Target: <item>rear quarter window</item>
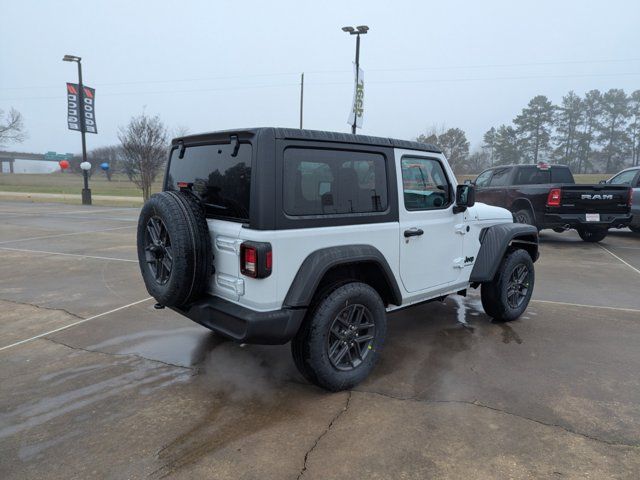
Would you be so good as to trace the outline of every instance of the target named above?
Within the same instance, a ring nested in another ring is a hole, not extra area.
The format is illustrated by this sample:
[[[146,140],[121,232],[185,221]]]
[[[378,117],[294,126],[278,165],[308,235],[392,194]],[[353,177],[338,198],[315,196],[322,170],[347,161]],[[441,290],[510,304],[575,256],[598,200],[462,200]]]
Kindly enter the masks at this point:
[[[192,146],[186,146],[183,158],[179,158],[179,149],[172,149],[166,179],[165,190],[172,191],[179,191],[178,183],[183,182],[190,184],[192,192],[203,202],[207,216],[217,216],[236,221],[249,221],[252,145],[247,143],[240,143],[237,155],[233,156],[235,144],[219,144]]]
[[[327,215],[382,212],[386,210],[388,205],[387,194],[386,158],[379,153],[291,147],[284,150],[283,208],[286,214],[293,216]]]

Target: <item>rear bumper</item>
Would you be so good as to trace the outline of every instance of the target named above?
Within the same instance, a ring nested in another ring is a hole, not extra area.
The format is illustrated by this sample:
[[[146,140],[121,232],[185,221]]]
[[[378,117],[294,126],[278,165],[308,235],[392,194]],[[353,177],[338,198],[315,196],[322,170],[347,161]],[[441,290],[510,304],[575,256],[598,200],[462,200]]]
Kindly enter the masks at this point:
[[[189,305],[185,309],[170,307],[175,311],[208,328],[215,332],[239,342],[258,344],[283,344],[289,341],[297,332],[306,312],[306,309],[284,309],[264,312],[254,311],[218,297],[208,296]]]
[[[606,228],[616,228],[620,226],[625,227],[630,224],[633,218],[631,214],[622,214],[616,213],[614,214],[600,213],[600,222],[586,221],[586,215],[582,213],[565,214],[545,213],[542,228],[561,228],[567,226],[570,228],[587,227]]]

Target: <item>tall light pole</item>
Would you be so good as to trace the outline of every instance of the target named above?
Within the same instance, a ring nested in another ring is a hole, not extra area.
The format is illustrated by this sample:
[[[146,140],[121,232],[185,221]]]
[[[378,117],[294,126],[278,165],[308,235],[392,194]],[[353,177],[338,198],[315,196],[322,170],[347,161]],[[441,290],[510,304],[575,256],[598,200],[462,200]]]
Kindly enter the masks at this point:
[[[363,35],[367,33],[369,29],[369,27],[365,25],[354,27],[348,26],[342,27],[342,31],[343,31],[352,35],[356,35],[356,51],[355,55],[356,75],[356,85],[358,82],[359,62],[360,40],[360,35]],[[356,116],[354,116],[354,121],[352,127],[352,133],[355,134],[356,132]]]
[[[85,135],[84,97],[84,90],[82,76],[81,57],[70,55],[64,55],[63,61],[70,62],[76,62],[78,69],[78,87],[79,112],[80,126],[82,146],[82,156],[83,164],[87,164],[86,140]],[[84,183],[84,187],[82,191],[82,205],[91,205],[91,191],[88,186],[88,169],[83,168]]]

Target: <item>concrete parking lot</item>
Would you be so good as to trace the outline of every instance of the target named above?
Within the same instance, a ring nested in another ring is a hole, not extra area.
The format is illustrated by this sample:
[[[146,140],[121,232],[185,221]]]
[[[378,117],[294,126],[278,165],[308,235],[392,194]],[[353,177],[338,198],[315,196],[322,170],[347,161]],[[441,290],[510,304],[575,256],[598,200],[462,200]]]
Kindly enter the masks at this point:
[[[308,385],[296,371],[287,346],[242,346],[222,340],[211,332],[167,310],[155,311],[140,277],[135,250],[136,209],[0,202],[0,472],[1,479],[50,478],[265,478],[269,479],[384,478],[640,478],[640,235],[618,230],[599,245],[582,243],[575,233],[542,233],[534,299],[524,317],[507,325],[494,323],[483,313],[477,293],[390,314],[388,341],[381,363],[366,382],[350,392],[331,394]]]

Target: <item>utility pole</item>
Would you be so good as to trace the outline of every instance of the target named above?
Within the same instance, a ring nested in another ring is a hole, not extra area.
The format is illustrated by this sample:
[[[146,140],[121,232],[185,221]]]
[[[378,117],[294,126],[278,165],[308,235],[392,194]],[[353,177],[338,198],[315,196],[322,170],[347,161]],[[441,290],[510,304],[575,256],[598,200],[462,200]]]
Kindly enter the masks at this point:
[[[362,26],[352,27],[348,26],[342,27],[342,31],[343,31],[352,35],[356,35],[356,50],[355,57],[356,79],[356,85],[358,84],[359,64],[360,40],[360,35],[363,35],[367,33],[369,29],[369,27],[365,25],[360,25]],[[352,126],[352,134],[356,133],[357,116],[354,115],[354,120]]]
[[[300,92],[300,119],[299,121],[300,129],[303,129],[303,111],[304,89],[304,71],[301,75]]]
[[[84,90],[82,76],[81,57],[69,55],[65,55],[62,61],[72,62],[76,62],[78,70],[78,93],[79,107],[80,127],[82,147],[82,164],[87,165],[86,139],[85,130],[86,130],[85,123],[84,98]],[[91,192],[88,183],[88,168],[82,168],[84,180],[84,187],[82,191],[82,205],[92,205]]]

